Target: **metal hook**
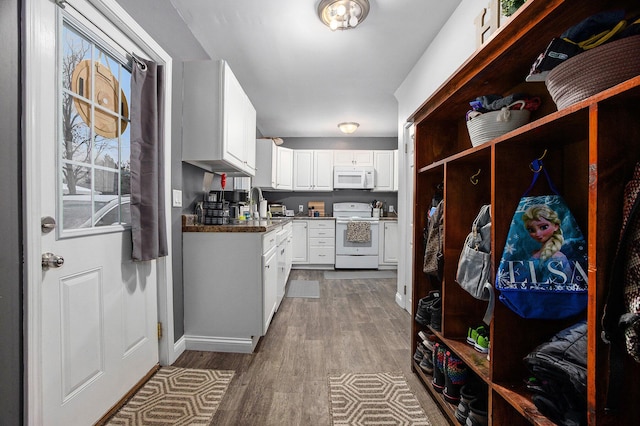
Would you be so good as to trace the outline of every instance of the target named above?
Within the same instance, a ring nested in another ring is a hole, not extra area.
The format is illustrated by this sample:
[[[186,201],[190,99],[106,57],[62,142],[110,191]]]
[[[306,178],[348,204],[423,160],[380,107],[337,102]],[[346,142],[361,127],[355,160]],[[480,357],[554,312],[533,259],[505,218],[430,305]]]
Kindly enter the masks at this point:
[[[547,153],[547,149],[545,149],[541,157],[538,158],[530,163],[529,166],[530,170],[534,172],[535,173],[537,173],[541,171],[543,167],[543,164],[542,159],[545,157]],[[534,168],[535,166],[537,170]]]
[[[481,169],[478,169],[477,173],[476,173],[470,177],[470,180],[473,185],[477,185],[478,184],[478,180],[477,178],[481,172]]]
[[[539,162],[540,161],[545,157],[547,153],[547,149],[545,149],[541,157],[538,158]]]

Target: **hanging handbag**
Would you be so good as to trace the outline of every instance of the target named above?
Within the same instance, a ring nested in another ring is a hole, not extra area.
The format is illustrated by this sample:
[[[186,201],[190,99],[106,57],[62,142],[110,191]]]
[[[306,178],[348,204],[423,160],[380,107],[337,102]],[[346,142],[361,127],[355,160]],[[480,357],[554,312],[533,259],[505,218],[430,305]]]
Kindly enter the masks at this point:
[[[456,279],[460,286],[478,300],[490,301],[483,320],[486,324],[489,324],[492,316],[494,301],[494,293],[491,281],[491,205],[483,205],[473,222],[471,231],[466,238],[464,245],[459,258]]]
[[[443,229],[444,207],[444,200],[440,200],[437,205],[432,211],[428,219],[427,234],[424,260],[423,265],[423,273],[441,278],[442,274],[444,257],[443,252]]]
[[[460,285],[464,289],[471,294],[474,298],[482,300],[489,300],[491,283],[490,277],[491,269],[490,237],[491,231],[491,205],[483,205],[480,210],[472,225],[472,230],[467,236],[459,259],[456,280]]]
[[[496,274],[495,288],[501,291],[499,299],[522,318],[553,319],[568,318],[583,311],[587,305],[587,266],[588,262],[586,242],[571,212],[553,184],[540,159],[532,162],[533,180],[518,204],[511,223],[504,249]],[[545,175],[553,194],[541,196],[527,196],[536,182],[541,172]]]

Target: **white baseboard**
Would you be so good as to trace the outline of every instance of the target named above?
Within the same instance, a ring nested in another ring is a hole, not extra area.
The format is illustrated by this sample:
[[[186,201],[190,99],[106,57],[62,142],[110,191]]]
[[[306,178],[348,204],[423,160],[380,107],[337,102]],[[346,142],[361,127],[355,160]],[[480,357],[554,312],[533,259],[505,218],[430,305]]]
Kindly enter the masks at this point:
[[[402,308],[406,310],[410,313],[411,313],[407,308],[404,295],[403,295],[398,292],[396,292],[395,300],[398,305]]]
[[[248,353],[253,353],[260,337],[246,338],[212,337],[213,336],[199,336],[185,335],[184,337],[186,350],[191,350],[215,352]]]
[[[184,334],[178,341],[174,343],[174,357],[173,361],[175,361],[186,349],[186,342]]]

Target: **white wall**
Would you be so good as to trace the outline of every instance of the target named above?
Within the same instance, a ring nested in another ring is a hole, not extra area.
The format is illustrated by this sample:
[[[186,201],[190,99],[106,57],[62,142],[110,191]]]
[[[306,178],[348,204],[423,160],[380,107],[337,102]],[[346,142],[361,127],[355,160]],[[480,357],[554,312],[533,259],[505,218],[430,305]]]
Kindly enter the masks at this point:
[[[409,159],[410,152],[405,153],[405,125],[407,120],[420,106],[427,99],[475,52],[476,40],[476,29],[474,21],[488,2],[473,0],[463,0],[394,94],[399,104],[398,126],[399,160],[399,176],[412,176]],[[412,237],[410,226],[412,221],[413,199],[413,190],[411,185],[400,185],[398,194],[400,251],[398,270],[398,284],[396,298],[397,303],[411,313],[411,288],[412,256],[410,242]],[[404,295],[404,285],[408,286],[406,295]]]

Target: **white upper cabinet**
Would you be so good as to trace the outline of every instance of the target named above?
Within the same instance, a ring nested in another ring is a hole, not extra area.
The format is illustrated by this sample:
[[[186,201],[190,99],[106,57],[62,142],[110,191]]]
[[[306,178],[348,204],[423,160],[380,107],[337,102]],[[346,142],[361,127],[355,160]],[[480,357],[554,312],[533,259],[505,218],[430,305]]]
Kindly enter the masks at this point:
[[[386,150],[382,151],[374,151],[373,153],[374,157],[375,183],[374,191],[394,191],[394,176],[395,172],[394,161],[394,151],[390,150]]]
[[[255,144],[256,124],[256,111],[238,81],[225,61],[195,61],[184,63],[183,78],[184,85],[183,106],[183,137],[182,160],[211,171],[222,172],[240,176],[254,176],[256,167],[256,148]]]
[[[256,153],[257,163],[256,172],[253,185],[264,189],[290,191],[293,189],[293,152],[291,149],[276,145],[271,138],[256,139]]]
[[[333,166],[374,166],[374,158],[373,151],[365,150],[333,150]]]
[[[294,150],[293,187],[293,191],[333,191],[333,152],[330,150]]]
[[[289,191],[293,190],[293,150],[281,146],[277,146],[276,179],[276,190],[287,190]]]

